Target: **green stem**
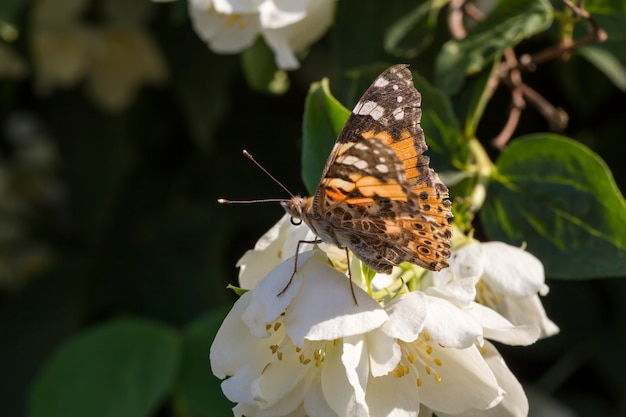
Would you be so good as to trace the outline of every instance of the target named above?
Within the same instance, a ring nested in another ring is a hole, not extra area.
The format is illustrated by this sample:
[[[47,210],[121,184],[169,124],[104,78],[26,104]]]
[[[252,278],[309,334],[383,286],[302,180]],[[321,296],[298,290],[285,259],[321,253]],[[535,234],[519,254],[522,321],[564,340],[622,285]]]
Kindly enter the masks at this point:
[[[471,194],[468,198],[471,203],[469,210],[469,212],[473,214],[477,213],[484,203],[487,193],[487,188],[492,177],[495,167],[481,143],[475,138],[471,138],[468,142],[469,149],[474,159],[476,168],[476,182]]]

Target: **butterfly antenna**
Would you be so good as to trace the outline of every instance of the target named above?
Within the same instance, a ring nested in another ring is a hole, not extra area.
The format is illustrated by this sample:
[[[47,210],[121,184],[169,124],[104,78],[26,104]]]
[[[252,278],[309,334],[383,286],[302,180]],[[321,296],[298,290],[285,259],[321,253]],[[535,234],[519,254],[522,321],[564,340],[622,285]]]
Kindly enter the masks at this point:
[[[243,150],[243,154],[247,157],[259,168],[267,175],[284,190],[292,197],[294,197],[294,195],[279,181],[273,176],[262,166],[254,159],[250,153],[245,150]]]
[[[287,200],[283,199],[269,199],[247,200],[231,200],[220,198],[216,201],[221,204],[250,204],[257,203],[278,202],[283,202]]]

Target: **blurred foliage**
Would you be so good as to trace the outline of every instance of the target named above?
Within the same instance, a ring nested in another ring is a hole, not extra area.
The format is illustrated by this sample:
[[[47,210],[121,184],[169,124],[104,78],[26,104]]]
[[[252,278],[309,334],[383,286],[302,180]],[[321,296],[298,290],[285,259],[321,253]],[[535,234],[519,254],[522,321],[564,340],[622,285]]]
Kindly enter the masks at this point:
[[[562,137],[545,133],[551,126],[545,115],[529,104],[521,114],[510,145],[502,153],[489,143],[503,129],[511,108],[511,90],[504,85],[486,94],[506,49],[514,47],[518,57],[550,48],[563,39],[580,39],[588,28],[557,0],[500,1],[482,23],[470,25],[464,40],[452,40],[447,22],[448,2],[362,1],[338,0],[333,29],[301,55],[301,69],[287,73],[278,71],[262,41],[240,55],[218,55],[210,51],[192,30],[183,0],[162,5],[145,0],[1,0],[0,7],[0,366],[3,415],[41,417],[55,415],[204,416],[227,415],[229,407],[207,362],[210,342],[235,295],[225,287],[237,280],[236,261],[282,214],[278,205],[218,206],[216,197],[235,199],[285,197],[285,193],[240,154],[245,148],[295,194],[313,188],[337,130],[351,108],[378,72],[393,63],[409,62],[423,99],[423,121],[433,165],[452,186],[451,196],[464,196],[477,185],[466,175],[472,140],[478,138],[496,164],[499,176],[489,187],[484,209],[474,223],[477,237],[524,243],[546,264],[551,292],[544,300],[549,317],[561,327],[561,334],[525,349],[501,348],[509,366],[528,388],[532,407],[546,400],[579,416],[626,415],[626,307],[625,280],[605,278],[626,275],[623,191],[626,187],[626,96],[625,1],[593,1],[583,2],[608,39],[603,43],[591,43],[523,73],[525,83],[570,116]],[[472,215],[462,213],[457,218],[471,221]]]

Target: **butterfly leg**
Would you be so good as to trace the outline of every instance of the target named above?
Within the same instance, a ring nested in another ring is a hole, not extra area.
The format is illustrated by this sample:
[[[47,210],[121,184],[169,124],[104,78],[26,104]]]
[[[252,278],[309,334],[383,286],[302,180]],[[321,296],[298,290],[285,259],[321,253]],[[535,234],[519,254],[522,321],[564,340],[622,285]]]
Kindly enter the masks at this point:
[[[302,240],[298,241],[296,249],[293,272],[288,282],[284,288],[277,294],[277,296],[281,296],[288,288],[291,284],[294,277],[297,271],[298,258],[300,246],[302,244],[317,244],[322,243],[322,240],[318,239],[314,240],[306,241],[308,240]]]
[[[346,246],[345,250],[347,263],[347,271],[350,284],[350,287],[352,295],[355,305],[359,305],[358,304],[354,290],[352,278],[350,260],[349,254],[349,250]]]

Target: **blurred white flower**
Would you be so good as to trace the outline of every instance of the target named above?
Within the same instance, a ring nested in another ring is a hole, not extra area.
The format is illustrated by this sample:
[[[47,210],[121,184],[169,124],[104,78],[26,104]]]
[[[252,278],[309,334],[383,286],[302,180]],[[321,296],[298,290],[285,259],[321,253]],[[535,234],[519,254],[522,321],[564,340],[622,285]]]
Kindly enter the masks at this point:
[[[47,94],[59,87],[71,87],[86,79],[88,93],[97,104],[109,111],[118,111],[128,106],[133,100],[141,86],[145,84],[159,84],[165,80],[167,73],[166,66],[158,48],[143,26],[143,21],[148,12],[149,3],[120,1],[102,3],[103,24],[93,24],[81,19],[81,14],[90,4],[85,0],[35,0],[31,12],[31,28],[30,45],[33,57],[33,64],[37,89],[42,94]]]
[[[334,0],[189,0],[189,11],[194,29],[200,38],[204,40],[215,53],[239,53],[253,44],[259,34],[275,54],[276,63],[279,68],[289,70],[299,68],[299,62],[295,55],[309,46],[323,35],[331,25],[334,11]]]

